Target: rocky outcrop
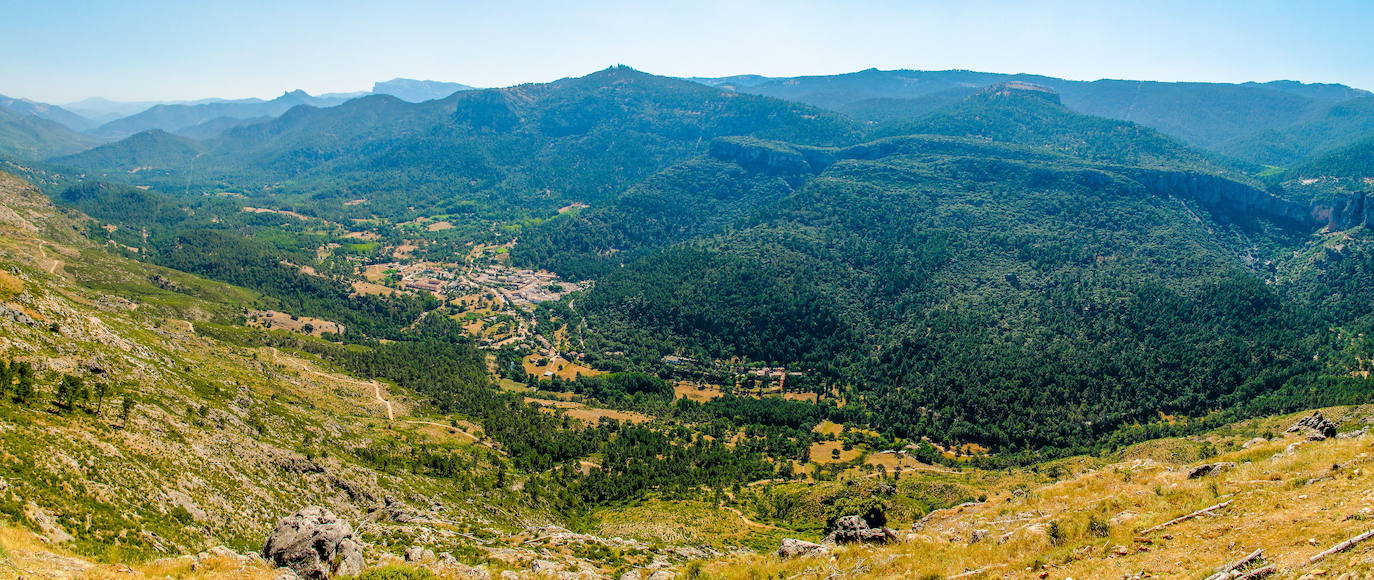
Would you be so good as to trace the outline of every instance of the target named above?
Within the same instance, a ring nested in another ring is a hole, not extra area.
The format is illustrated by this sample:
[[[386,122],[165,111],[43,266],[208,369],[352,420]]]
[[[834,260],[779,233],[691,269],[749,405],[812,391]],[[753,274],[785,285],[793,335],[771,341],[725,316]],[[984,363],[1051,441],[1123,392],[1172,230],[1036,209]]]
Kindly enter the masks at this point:
[[[55,517],[45,511],[33,502],[26,502],[24,509],[24,516],[35,524],[47,540],[53,543],[63,543],[72,542],[75,538],[62,528]]]
[[[1310,415],[1305,417],[1294,424],[1286,431],[1291,433],[1296,432],[1307,432],[1309,440],[1322,440],[1336,436],[1337,432],[1337,426],[1329,420],[1319,411],[1315,411]]]
[[[404,557],[406,562],[414,563],[431,562],[436,560],[436,556],[432,550],[419,546],[412,546],[406,550]]]
[[[1333,199],[1316,199],[1312,202],[1311,211],[1313,218],[1332,230],[1344,230],[1359,226],[1374,227],[1374,201],[1370,201],[1370,193],[1357,192],[1347,196],[1338,196]]]
[[[1236,468],[1236,463],[1232,462],[1218,462],[1214,463],[1205,464],[1194,467],[1188,474],[1188,479],[1194,479],[1221,472],[1230,470]]]
[[[336,577],[356,575],[362,571],[363,563],[362,544],[354,534],[351,525],[325,508],[310,506],[280,520],[268,538],[262,551],[263,557],[271,564],[288,568],[305,580],[325,580]]]
[[[835,529],[824,539],[828,543],[842,544],[847,543],[886,543],[896,541],[897,537],[893,530],[886,528],[878,528],[870,527],[868,523],[863,517],[856,515],[850,515],[839,518],[836,522]]]
[[[782,176],[799,176],[818,173],[834,161],[834,152],[829,150],[746,137],[724,137],[713,140],[709,147],[709,154],[714,158],[721,161],[733,162],[750,171]]]
[[[1162,170],[1120,167],[1114,169],[1140,183],[1152,193],[1193,200],[1210,209],[1246,215],[1257,215],[1284,221],[1297,226],[1314,228],[1322,225],[1309,206],[1284,199],[1252,186],[1215,175],[1191,171]]]
[[[830,548],[827,546],[793,538],[786,538],[781,541],[781,544],[777,552],[778,557],[785,559],[828,553]]]

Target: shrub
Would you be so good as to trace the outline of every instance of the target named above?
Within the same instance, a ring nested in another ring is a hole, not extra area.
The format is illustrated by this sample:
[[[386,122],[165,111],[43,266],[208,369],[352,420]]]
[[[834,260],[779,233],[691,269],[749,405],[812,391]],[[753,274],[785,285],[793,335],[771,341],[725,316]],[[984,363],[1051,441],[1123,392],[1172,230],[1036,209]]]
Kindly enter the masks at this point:
[[[355,580],[430,580],[437,577],[427,569],[398,565],[389,565],[367,570],[355,577]]]

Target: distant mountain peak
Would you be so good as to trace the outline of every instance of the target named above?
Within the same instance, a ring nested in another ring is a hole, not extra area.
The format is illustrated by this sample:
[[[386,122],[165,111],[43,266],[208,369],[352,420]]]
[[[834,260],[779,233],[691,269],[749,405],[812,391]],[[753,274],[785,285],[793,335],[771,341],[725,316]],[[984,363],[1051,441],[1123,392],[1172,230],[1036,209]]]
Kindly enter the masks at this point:
[[[303,90],[299,89],[284,92],[277,100],[282,101],[299,101],[313,98],[312,96]]]
[[[652,78],[656,76],[633,68],[622,64],[618,64],[587,75],[583,79],[594,80],[628,80],[635,79]]]
[[[372,88],[372,93],[389,95],[410,102],[419,102],[443,98],[461,91],[474,90],[475,87],[459,83],[429,80],[420,80],[398,77],[387,81],[375,82]]]

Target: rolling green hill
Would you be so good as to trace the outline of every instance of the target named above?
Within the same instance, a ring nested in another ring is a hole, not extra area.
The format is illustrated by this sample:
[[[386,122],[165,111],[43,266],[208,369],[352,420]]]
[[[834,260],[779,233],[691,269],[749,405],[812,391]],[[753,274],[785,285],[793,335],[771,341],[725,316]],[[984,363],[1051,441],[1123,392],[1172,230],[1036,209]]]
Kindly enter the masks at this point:
[[[1374,97],[1361,97],[1322,107],[1305,115],[1296,123],[1285,127],[1265,130],[1217,145],[1216,150],[1221,153],[1256,163],[1280,167],[1291,167],[1321,154],[1346,145],[1374,132]]]
[[[1327,177],[1356,181],[1352,185],[1358,189],[1369,190],[1369,183],[1360,183],[1374,176],[1374,132],[1348,145],[1331,150],[1290,170],[1286,175],[1295,178],[1320,178]]]
[[[54,156],[72,154],[89,148],[99,143],[100,140],[78,133],[55,121],[2,107],[0,107],[0,157],[24,161],[32,161]]]

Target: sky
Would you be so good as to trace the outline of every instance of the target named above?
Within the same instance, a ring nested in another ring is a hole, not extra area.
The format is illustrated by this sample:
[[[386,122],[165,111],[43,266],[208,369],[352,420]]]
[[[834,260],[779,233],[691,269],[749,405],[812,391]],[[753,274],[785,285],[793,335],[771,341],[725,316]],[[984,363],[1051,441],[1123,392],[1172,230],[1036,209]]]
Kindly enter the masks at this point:
[[[1286,79],[1374,87],[1374,1],[1362,0],[928,1],[848,1],[646,0],[634,1],[460,0],[219,0],[0,0],[0,94],[60,104],[95,96],[119,100],[273,97],[298,88],[314,94],[368,90],[373,82],[399,77],[452,81],[485,88],[579,76],[619,63],[658,75],[719,76],[750,73],[777,76],[832,74],[867,69],[963,69],[1009,73],[1031,73],[1085,80],[1103,78],[1232,82]]]

